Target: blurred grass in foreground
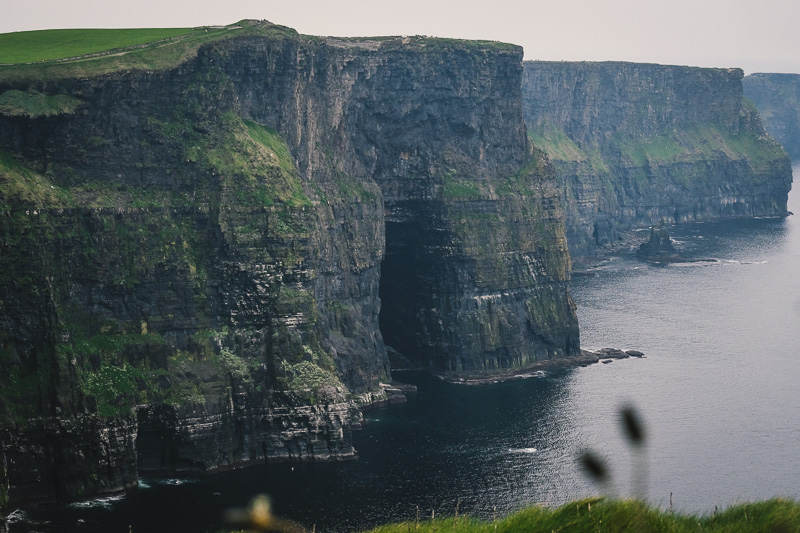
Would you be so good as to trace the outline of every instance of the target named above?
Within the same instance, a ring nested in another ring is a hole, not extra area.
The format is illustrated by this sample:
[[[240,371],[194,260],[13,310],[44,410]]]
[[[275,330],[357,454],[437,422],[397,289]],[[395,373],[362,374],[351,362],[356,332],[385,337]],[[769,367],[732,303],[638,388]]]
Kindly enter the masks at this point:
[[[554,509],[536,506],[527,508],[503,519],[492,521],[480,521],[464,516],[437,518],[433,520],[415,521],[390,524],[375,528],[367,533],[518,533],[550,533],[555,531],[619,533],[626,532],[668,532],[673,533],[694,532],[722,532],[729,533],[746,532],[783,533],[800,532],[800,503],[786,499],[773,499],[761,502],[734,505],[722,512],[699,516],[661,510],[652,507],[638,500],[620,500],[596,498],[575,501]],[[282,527],[239,531],[281,531]],[[324,529],[314,527],[312,531],[324,533]]]
[[[437,519],[432,521],[399,523],[382,526],[374,529],[371,533],[407,533],[411,532],[430,533],[438,532],[501,533],[505,532],[548,533],[553,531],[592,532],[733,532],[800,532],[800,503],[783,499],[774,499],[762,502],[736,505],[722,512],[704,516],[688,515],[659,510],[637,500],[586,499],[566,504],[556,509],[537,507],[527,508],[504,519],[491,522],[476,521],[466,517]]]

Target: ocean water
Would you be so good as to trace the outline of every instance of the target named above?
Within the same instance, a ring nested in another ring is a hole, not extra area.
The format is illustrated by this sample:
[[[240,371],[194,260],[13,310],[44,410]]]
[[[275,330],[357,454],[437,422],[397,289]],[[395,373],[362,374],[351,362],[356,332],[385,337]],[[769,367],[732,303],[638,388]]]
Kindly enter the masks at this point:
[[[683,256],[715,260],[662,266],[643,263],[628,254],[604,262],[589,276],[576,277],[572,286],[580,320],[582,345],[587,348],[617,347],[641,350],[647,357],[561,371],[539,378],[476,386],[443,383],[424,374],[398,372],[396,378],[417,384],[420,391],[405,404],[370,411],[365,429],[354,434],[359,460],[335,464],[262,465],[196,479],[144,479],[139,488],[127,494],[69,506],[24,508],[13,513],[11,531],[213,531],[221,527],[223,509],[244,505],[256,494],[270,494],[276,514],[320,531],[349,531],[365,529],[389,521],[462,513],[489,519],[531,504],[559,505],[571,499],[603,493],[642,497],[659,506],[702,515],[738,502],[782,496],[800,499],[800,217],[800,194],[792,193],[789,207],[799,214],[785,219],[763,219],[687,225],[669,228]],[[647,443],[643,453],[636,455],[622,436],[619,419],[620,407],[633,405],[645,423]],[[596,487],[581,471],[575,458],[588,449],[606,460],[612,474],[609,487]]]

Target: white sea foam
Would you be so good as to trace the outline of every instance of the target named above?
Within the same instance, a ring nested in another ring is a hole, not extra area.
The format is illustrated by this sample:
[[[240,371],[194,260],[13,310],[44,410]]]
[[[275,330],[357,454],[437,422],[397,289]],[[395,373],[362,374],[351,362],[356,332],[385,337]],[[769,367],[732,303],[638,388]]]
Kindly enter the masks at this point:
[[[537,452],[537,448],[509,448],[509,452],[511,453],[524,454],[532,454]]]
[[[24,522],[31,523],[30,518],[26,512],[20,509],[16,509],[7,515],[6,518],[7,523],[14,524]]]
[[[543,371],[538,370],[540,371],[536,371],[529,373],[519,374],[514,377],[518,379],[538,378],[542,378],[546,377],[546,373]]]
[[[160,484],[167,485],[178,486],[186,484],[195,482],[195,480],[188,479],[172,478],[160,480]]]
[[[75,508],[98,508],[111,509],[115,503],[124,499],[125,495],[123,494],[114,495],[90,500],[71,503],[69,506]]]

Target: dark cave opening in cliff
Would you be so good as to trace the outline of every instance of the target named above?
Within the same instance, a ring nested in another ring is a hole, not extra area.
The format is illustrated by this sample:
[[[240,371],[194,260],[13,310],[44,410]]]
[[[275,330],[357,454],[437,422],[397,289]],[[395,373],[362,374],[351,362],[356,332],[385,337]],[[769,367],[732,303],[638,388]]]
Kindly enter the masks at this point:
[[[385,256],[381,266],[379,293],[381,301],[381,309],[379,317],[379,326],[385,343],[389,349],[390,361],[393,368],[401,367],[418,361],[425,356],[420,351],[419,341],[420,335],[418,321],[422,298],[420,281],[421,269],[418,247],[420,228],[413,224],[386,221],[386,247]]]

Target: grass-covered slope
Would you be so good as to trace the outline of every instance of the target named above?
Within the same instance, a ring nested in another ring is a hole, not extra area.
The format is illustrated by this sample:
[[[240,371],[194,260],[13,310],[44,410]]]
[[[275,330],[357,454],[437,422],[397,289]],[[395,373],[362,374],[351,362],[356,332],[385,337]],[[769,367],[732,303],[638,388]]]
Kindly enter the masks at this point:
[[[580,147],[558,126],[546,122],[530,128],[529,136],[536,146],[544,150],[552,161],[589,163],[596,172],[609,172],[606,159],[614,158],[627,167],[648,168],[670,165],[693,164],[699,161],[722,157],[732,161],[742,161],[752,168],[756,180],[767,178],[771,164],[785,159],[786,153],[779,144],[766,135],[758,135],[744,128],[733,131],[712,123],[697,123],[636,138],[628,137],[625,131],[611,137],[608,146],[603,147],[604,157],[596,146]],[[745,100],[746,113],[757,113],[751,104]]]
[[[800,531],[800,504],[791,500],[779,499],[737,505],[719,513],[701,516],[669,512],[656,509],[636,500],[618,500],[589,499],[569,503],[557,509],[534,507],[523,510],[504,519],[490,522],[477,521],[466,517],[447,518],[418,522],[407,522],[382,526],[375,529],[371,533],[407,533],[414,530],[423,533],[446,532],[471,533],[547,533],[558,531],[619,533],[628,532],[667,532],[671,533],[694,532],[791,532]]]
[[[190,28],[154,28],[152,29],[61,29],[19,32],[0,34],[0,63],[12,64],[64,59],[111,50],[149,44],[154,42],[182,36],[194,31]]]
[[[258,35],[276,38],[297,36],[296,30],[266,22],[246,20],[226,26],[164,29],[96,29],[46,30],[0,34],[0,80],[7,83],[53,80],[72,77],[91,77],[120,71],[141,70],[163,70],[177,65],[193,57],[201,45],[235,36]]]

